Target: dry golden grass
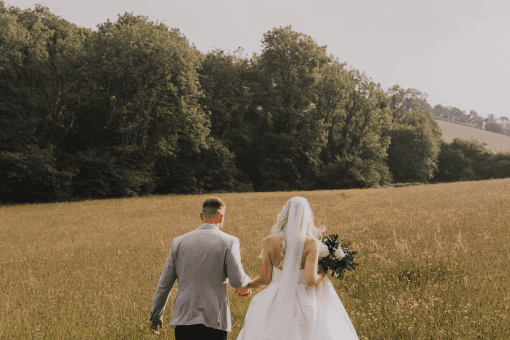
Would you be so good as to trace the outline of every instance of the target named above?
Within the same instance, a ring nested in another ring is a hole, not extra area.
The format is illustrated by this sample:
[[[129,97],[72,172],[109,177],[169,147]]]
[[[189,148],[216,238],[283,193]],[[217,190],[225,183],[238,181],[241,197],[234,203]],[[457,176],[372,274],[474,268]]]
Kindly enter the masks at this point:
[[[510,180],[485,181],[382,189],[277,193],[218,194],[227,204],[225,231],[239,237],[245,270],[252,278],[258,274],[260,242],[276,219],[276,215],[290,197],[300,195],[308,199],[319,224],[325,223],[329,232],[349,236],[355,249],[359,251],[357,272],[347,274],[345,280],[333,282],[361,339],[510,339],[510,221]],[[157,197],[0,207],[0,339],[154,339],[147,329],[147,321],[154,291],[174,237],[198,227],[201,204],[207,195]],[[241,300],[231,295],[233,329],[229,339],[235,339],[242,326],[249,299]],[[168,327],[175,290],[168,303],[162,338],[173,339],[172,329]]]

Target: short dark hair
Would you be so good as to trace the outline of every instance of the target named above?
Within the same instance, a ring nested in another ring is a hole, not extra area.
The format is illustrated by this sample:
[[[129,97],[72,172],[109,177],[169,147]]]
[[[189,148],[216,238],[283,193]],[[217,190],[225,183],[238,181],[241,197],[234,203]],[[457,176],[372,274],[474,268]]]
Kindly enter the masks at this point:
[[[216,216],[220,214],[220,210],[226,207],[225,203],[219,198],[215,197],[211,197],[204,201],[202,211],[203,216],[212,217]]]

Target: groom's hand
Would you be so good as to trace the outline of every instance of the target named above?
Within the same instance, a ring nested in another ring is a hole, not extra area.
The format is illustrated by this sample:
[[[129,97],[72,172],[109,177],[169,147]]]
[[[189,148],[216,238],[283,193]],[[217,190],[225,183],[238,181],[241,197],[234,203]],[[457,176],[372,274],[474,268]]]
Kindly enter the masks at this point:
[[[251,289],[247,288],[243,289],[236,289],[235,294],[238,296],[242,298],[250,296],[252,293]]]
[[[162,320],[158,320],[154,321],[149,321],[149,326],[150,332],[156,335],[158,335],[160,334],[159,331],[162,327]]]

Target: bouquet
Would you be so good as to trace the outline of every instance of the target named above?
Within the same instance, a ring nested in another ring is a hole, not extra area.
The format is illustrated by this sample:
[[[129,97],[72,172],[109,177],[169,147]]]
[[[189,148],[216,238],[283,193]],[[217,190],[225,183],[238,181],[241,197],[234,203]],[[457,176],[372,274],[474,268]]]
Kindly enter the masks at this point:
[[[319,259],[318,263],[325,272],[329,272],[335,277],[341,279],[346,271],[354,271],[358,264],[354,262],[354,256],[358,253],[349,248],[351,242],[347,241],[343,241],[347,238],[343,237],[339,242],[337,233],[326,236],[322,234],[320,240],[328,249],[328,254]]]

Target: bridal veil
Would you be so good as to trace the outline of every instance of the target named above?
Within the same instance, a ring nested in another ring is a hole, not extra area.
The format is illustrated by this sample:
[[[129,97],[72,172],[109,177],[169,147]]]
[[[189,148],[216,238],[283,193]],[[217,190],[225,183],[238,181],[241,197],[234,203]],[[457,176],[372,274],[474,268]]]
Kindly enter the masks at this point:
[[[313,221],[311,210],[306,199],[301,197],[294,197],[288,201],[286,206],[282,211],[288,211],[288,218],[285,229],[285,238],[284,243],[285,249],[285,253],[283,270],[273,310],[272,317],[264,335],[268,339],[290,339],[290,336],[297,325],[293,324],[297,321],[295,315],[300,312],[291,310],[299,305],[293,300],[297,299],[297,292],[303,251],[308,227]]]

